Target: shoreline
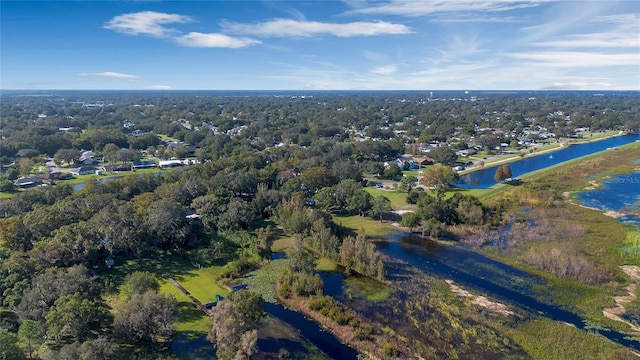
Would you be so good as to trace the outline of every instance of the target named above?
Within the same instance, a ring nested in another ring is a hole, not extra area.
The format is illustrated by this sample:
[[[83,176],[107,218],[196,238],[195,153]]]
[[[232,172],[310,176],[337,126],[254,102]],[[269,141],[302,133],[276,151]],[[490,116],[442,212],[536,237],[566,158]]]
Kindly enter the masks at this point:
[[[586,144],[609,139],[630,134],[622,131],[619,131],[610,135],[594,139],[577,139],[577,141],[570,141],[560,142],[558,147],[556,147],[549,149],[544,149],[544,145],[536,149],[541,149],[539,150],[529,154],[526,150],[520,151],[518,155],[512,157],[500,159],[499,158],[483,166],[475,166],[468,171],[462,171],[458,173],[461,176],[470,174],[484,169],[488,169],[502,165],[512,163],[527,158],[536,157],[542,155],[547,154],[566,149],[574,145]]]

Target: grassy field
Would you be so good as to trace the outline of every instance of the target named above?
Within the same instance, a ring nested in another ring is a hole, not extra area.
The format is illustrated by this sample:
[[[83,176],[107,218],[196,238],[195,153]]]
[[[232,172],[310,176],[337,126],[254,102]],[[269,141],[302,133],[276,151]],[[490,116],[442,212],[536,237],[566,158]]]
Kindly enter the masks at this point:
[[[354,216],[334,216],[333,221],[337,224],[352,230],[355,233],[357,233],[363,229],[367,237],[374,238],[386,237],[394,228],[389,221],[382,222],[368,217],[361,217],[356,215]]]
[[[169,274],[195,297],[202,302],[214,301],[216,294],[226,297],[229,291],[216,282],[212,273],[217,270],[212,268],[199,270],[177,254],[165,252],[154,258],[144,258],[140,263],[135,259],[129,259],[119,264],[117,258],[114,268],[103,271],[105,275],[111,277],[116,284],[121,284],[127,274],[136,271],[144,271],[155,274],[161,285],[160,293],[175,295],[181,313],[176,325],[177,331],[187,331],[205,334],[210,330],[211,323],[208,317],[193,306],[192,302],[172,284],[162,278],[162,274]]]
[[[286,236],[288,237],[282,237],[274,241],[271,247],[271,251],[274,252],[279,252],[284,251],[288,249],[292,246],[293,242],[293,238]]]
[[[338,270],[338,264],[331,260],[325,257],[321,258],[317,261],[315,269],[318,271],[333,271]]]
[[[381,195],[386,197],[391,201],[391,207],[395,210],[413,210],[417,207],[415,205],[409,204],[406,201],[407,194],[402,192],[385,190],[372,187],[367,187],[363,189],[370,194],[375,197]]]
[[[128,171],[116,173],[104,173],[101,175],[92,174],[82,175],[76,176],[72,179],[60,181],[61,184],[71,184],[71,185],[84,183],[91,180],[114,179],[132,176],[144,174],[156,173],[158,172],[167,171],[157,168],[153,168],[149,169],[143,169],[132,171]]]
[[[14,195],[11,193],[0,192],[0,199],[8,199],[12,197]]]

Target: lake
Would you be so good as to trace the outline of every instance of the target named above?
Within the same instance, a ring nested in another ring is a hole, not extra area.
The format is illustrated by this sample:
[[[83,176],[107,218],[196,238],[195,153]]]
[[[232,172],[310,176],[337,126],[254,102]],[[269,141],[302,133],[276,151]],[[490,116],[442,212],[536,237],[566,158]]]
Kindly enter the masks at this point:
[[[564,162],[605,150],[614,148],[631,143],[635,141],[640,141],[640,134],[627,134],[588,143],[572,145],[566,148],[537,156],[528,157],[509,163],[511,168],[513,177],[518,177],[524,174],[538,170]],[[463,188],[488,188],[498,183],[494,178],[497,167],[489,167],[485,169],[472,172],[461,177],[460,182],[456,185]],[[543,146],[540,150],[544,150]]]

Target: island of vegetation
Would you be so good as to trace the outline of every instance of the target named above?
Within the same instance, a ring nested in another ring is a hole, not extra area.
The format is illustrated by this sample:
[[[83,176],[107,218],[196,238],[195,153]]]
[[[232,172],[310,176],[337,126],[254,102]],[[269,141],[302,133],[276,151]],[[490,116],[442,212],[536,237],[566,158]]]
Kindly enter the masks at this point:
[[[622,174],[638,174],[640,110],[637,91],[597,94],[586,92],[221,92],[15,91],[0,94],[0,359],[200,359],[324,358],[523,359],[634,359],[640,351],[640,319],[638,243],[640,228],[581,204],[576,194],[598,186],[606,178]],[[513,172],[514,161],[570,149],[575,144],[617,139],[621,142],[610,149],[526,174]],[[480,188],[460,183],[466,174],[489,169],[496,185]],[[639,204],[631,204],[623,215],[639,216]]]

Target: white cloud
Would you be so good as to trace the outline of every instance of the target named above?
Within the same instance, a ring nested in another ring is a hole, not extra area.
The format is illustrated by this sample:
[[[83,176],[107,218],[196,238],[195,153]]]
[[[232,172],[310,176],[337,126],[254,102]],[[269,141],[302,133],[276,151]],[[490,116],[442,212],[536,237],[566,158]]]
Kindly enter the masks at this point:
[[[275,19],[270,21],[254,24],[246,24],[226,22],[221,23],[222,28],[228,33],[250,35],[265,37],[307,37],[319,35],[332,35],[340,37],[369,36],[384,35],[409,34],[411,31],[407,26],[400,24],[396,24],[382,21],[372,22],[329,23],[288,19]]]
[[[396,65],[388,65],[384,66],[380,66],[370,70],[370,72],[375,74],[382,75],[390,75],[394,73],[398,70]]]
[[[130,80],[134,80],[139,78],[139,76],[114,72],[101,72],[99,73],[82,73],[78,74],[78,76],[85,77],[89,77],[110,78],[123,79]]]
[[[224,34],[214,33],[189,32],[188,34],[184,34],[177,30],[165,27],[164,24],[179,23],[186,23],[193,22],[192,17],[176,14],[169,14],[150,11],[134,13],[120,15],[113,18],[105,24],[105,28],[118,32],[133,35],[148,35],[173,41],[180,45],[189,47],[226,48],[241,48],[261,43],[260,41],[247,38],[236,38]]]
[[[154,85],[149,88],[156,90],[168,90],[172,89],[172,87],[167,85]]]
[[[435,14],[454,12],[498,12],[511,10],[528,7],[536,6],[550,0],[526,0],[522,1],[514,0],[457,0],[453,1],[449,0],[431,0],[427,1],[407,0],[393,0],[382,4],[369,6],[365,5],[350,11],[347,13],[364,14],[373,14],[396,15],[414,17]]]
[[[543,47],[576,48],[587,48],[591,47],[608,48],[633,48],[640,49],[640,33],[631,34],[609,33],[594,33],[592,34],[579,34],[567,36],[565,39],[539,42],[534,42],[532,45]]]
[[[438,23],[463,23],[467,24],[472,23],[515,23],[523,21],[523,19],[519,17],[507,16],[495,16],[481,15],[477,13],[470,14],[458,13],[454,14],[448,13],[447,14],[439,15],[434,16],[430,21]]]
[[[522,60],[528,60],[536,62],[540,62],[550,67],[566,67],[570,68],[581,67],[596,67],[619,66],[628,66],[640,64],[640,53],[629,53],[607,54],[591,52],[561,52],[548,51],[544,52],[517,53],[511,54],[507,56]]]
[[[564,36],[554,36],[554,40],[535,41],[532,45],[544,47],[579,48],[629,48],[637,52],[640,47],[640,14],[617,14],[619,15],[595,16],[589,22],[595,25],[592,28],[600,30],[597,32],[568,34]]]
[[[184,46],[193,47],[204,47],[227,48],[241,48],[262,43],[258,40],[247,38],[239,38],[217,33],[208,33],[208,34],[196,32],[191,32],[186,35],[175,38],[176,42]]]
[[[131,35],[148,35],[161,38],[167,37],[177,32],[176,30],[168,28],[161,25],[176,23],[188,23],[193,21],[191,17],[177,14],[171,14],[148,11],[142,12],[125,14],[114,17],[105,24],[104,28]]]
[[[611,88],[612,85],[609,83],[599,83],[577,82],[573,82],[571,83],[555,83],[552,85],[544,87],[543,90],[601,90]]]

